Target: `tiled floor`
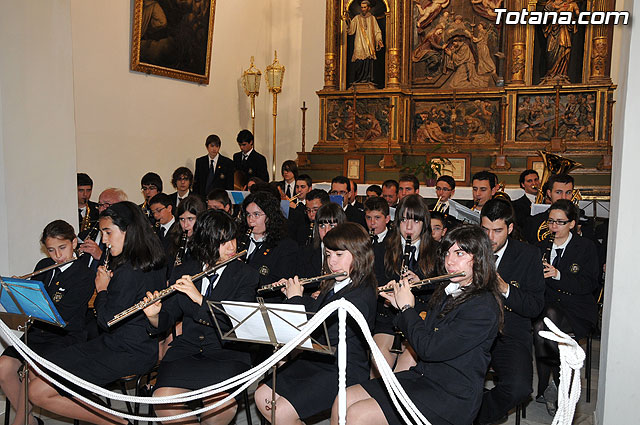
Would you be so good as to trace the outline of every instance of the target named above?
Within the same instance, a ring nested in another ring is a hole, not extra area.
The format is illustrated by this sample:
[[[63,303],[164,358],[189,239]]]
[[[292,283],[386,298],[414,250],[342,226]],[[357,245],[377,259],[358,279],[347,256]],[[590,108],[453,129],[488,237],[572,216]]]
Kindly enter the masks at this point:
[[[573,421],[574,425],[588,425],[593,424],[593,413],[596,405],[598,375],[599,369],[598,365],[599,357],[600,341],[595,339],[593,343],[592,364],[592,375],[591,398],[590,403],[586,403],[585,398],[586,384],[583,371],[582,376],[582,394],[576,410],[576,413]],[[551,424],[552,418],[547,412],[544,404],[538,403],[532,401],[527,405],[526,412],[526,419],[521,420],[521,425],[536,425]],[[58,417],[48,412],[42,411],[38,409],[35,414],[44,420],[46,425],[68,425],[74,422],[64,418]],[[236,424],[241,425],[247,424],[245,409],[241,406],[236,417]],[[260,424],[258,413],[251,400],[252,423],[255,424]],[[502,423],[506,425],[511,425],[515,424],[515,413],[511,412],[507,421]],[[4,411],[4,396],[0,394],[0,411]],[[329,420],[321,420],[314,423],[320,425],[329,425]],[[250,400],[253,399],[253,390],[256,390],[254,385],[250,392]],[[534,376],[534,389],[536,386],[537,377]],[[122,411],[126,408],[121,405]],[[142,410],[146,411],[146,407]]]

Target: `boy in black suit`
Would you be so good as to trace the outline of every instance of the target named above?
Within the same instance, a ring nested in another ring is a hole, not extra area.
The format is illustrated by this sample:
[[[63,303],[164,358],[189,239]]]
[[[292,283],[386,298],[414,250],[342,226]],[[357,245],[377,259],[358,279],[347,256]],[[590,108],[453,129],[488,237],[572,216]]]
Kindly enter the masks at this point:
[[[295,186],[296,188],[296,181],[298,177],[298,169],[295,161],[291,160],[287,160],[282,163],[281,169],[281,173],[283,177],[282,181],[278,182],[278,185],[282,191],[289,199],[293,197],[296,193]]]
[[[270,182],[267,166],[266,158],[254,150],[254,136],[250,131],[245,129],[240,131],[237,136],[237,142],[241,152],[236,152],[233,157],[233,160],[236,170],[241,171],[245,174],[247,178],[257,177],[266,182]]]
[[[153,172],[148,172],[141,178],[141,189],[144,200],[143,204],[139,205],[151,224],[151,225],[155,225],[156,220],[154,218],[150,208],[150,200],[156,195],[163,192],[163,182],[159,175]]]
[[[173,206],[171,202],[171,198],[167,194],[161,193],[154,196],[149,202],[150,208],[157,223],[155,230],[163,245],[165,252],[168,252],[174,232],[179,232],[179,225],[173,214]]]
[[[504,325],[503,332],[499,334],[491,350],[491,364],[498,378],[496,385],[492,390],[484,393],[482,404],[477,419],[478,424],[491,424],[507,415],[508,411],[524,400],[528,398],[532,391],[533,372],[532,367],[532,343],[531,320],[539,315],[544,305],[545,282],[543,275],[541,255],[537,248],[509,237],[514,228],[514,214],[511,206],[506,200],[492,199],[485,204],[481,213],[481,224],[491,241],[496,261],[500,291],[504,297]]]
[[[169,195],[172,203],[174,216],[175,216],[179,202],[191,194],[191,189],[193,182],[193,174],[189,168],[185,167],[178,167],[173,173],[171,183],[176,190],[177,191]]]
[[[532,169],[527,169],[520,174],[519,181],[520,186],[525,192],[523,196],[511,202],[513,206],[516,216],[516,222],[519,228],[524,229],[531,214],[531,206],[535,201],[540,183],[538,173]]]
[[[209,154],[196,159],[196,163],[193,190],[205,199],[209,192],[214,189],[234,190],[234,177],[235,167],[232,160],[220,154],[221,140],[217,135],[213,134],[208,136],[205,142],[205,146]]]
[[[93,181],[86,173],[77,173],[78,210],[79,226],[79,234],[86,234],[94,223],[98,220],[99,213],[98,208],[98,204],[90,201],[91,193],[92,195]]]

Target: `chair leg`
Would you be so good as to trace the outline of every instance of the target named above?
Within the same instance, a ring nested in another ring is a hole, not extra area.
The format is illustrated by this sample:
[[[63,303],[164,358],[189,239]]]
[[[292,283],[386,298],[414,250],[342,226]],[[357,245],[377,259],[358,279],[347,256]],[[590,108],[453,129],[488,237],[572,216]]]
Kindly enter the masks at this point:
[[[9,425],[10,421],[10,415],[11,405],[10,400],[6,396],[5,394],[6,399],[5,406],[5,410],[4,425]]]
[[[518,404],[516,407],[515,425],[520,425],[521,421],[520,419],[521,417],[521,404]]]
[[[526,412],[527,402],[523,402],[521,405],[522,414],[522,418],[525,419],[526,419]]]
[[[592,345],[593,342],[591,334],[587,338],[587,351],[585,357],[586,367],[585,367],[586,389],[587,392],[586,397],[586,402],[590,404],[591,380],[591,367]]]
[[[245,389],[243,392],[243,400],[245,407],[246,416],[248,425],[252,425],[251,411],[251,407],[249,403],[248,390],[249,389]]]

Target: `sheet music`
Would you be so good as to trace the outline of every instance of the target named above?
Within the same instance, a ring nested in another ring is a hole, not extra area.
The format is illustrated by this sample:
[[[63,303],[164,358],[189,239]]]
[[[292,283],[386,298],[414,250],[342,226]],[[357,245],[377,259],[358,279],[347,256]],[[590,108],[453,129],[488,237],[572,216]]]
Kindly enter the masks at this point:
[[[235,331],[236,337],[240,339],[255,340],[269,342],[268,333],[262,316],[255,303],[243,302],[234,302],[233,305],[225,304],[224,308],[231,320],[232,327],[238,326]],[[299,334],[299,330],[307,321],[307,315],[303,305],[295,304],[264,304],[268,309],[269,317],[278,343],[286,344]],[[302,348],[312,348],[311,338],[307,338],[301,345]],[[242,326],[237,325],[244,320]],[[294,310],[292,311],[282,311],[284,310]]]
[[[480,211],[474,211],[451,199],[449,201],[449,215],[463,222],[467,223],[476,224],[480,224],[481,221],[480,216]]]

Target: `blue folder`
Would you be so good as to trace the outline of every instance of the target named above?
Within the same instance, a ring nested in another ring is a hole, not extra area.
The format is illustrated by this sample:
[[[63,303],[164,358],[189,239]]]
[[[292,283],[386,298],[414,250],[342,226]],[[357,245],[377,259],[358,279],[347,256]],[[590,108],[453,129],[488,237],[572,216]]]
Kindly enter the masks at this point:
[[[48,294],[43,283],[39,281],[22,279],[9,277],[0,277],[0,306],[8,313],[25,315],[44,322],[63,327],[66,325]]]

